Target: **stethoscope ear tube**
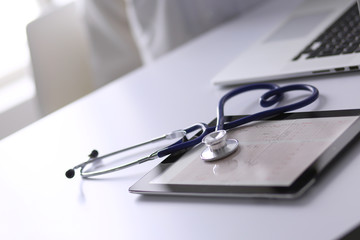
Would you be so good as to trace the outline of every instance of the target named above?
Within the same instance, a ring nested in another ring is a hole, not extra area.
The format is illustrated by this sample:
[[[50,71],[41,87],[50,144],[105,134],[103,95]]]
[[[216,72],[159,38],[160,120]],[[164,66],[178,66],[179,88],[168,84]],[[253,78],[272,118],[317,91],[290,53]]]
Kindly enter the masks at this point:
[[[90,164],[101,161],[103,159],[125,152],[129,150],[133,149],[149,144],[157,142],[161,140],[170,140],[179,138],[183,138],[188,133],[184,130],[176,130],[171,132],[145,142],[144,142],[125,148],[119,150],[102,156],[98,156],[99,154],[97,150],[93,150],[89,155],[89,159],[82,163],[77,165],[71,169],[67,170],[65,174],[67,178],[73,178],[75,175],[75,170],[79,168],[81,176],[85,178],[100,175],[107,173],[114,172],[134,165],[143,163],[147,161],[155,159],[159,157],[158,154],[159,151],[156,151],[147,156],[119,166],[117,167],[96,171],[86,171],[85,168]]]

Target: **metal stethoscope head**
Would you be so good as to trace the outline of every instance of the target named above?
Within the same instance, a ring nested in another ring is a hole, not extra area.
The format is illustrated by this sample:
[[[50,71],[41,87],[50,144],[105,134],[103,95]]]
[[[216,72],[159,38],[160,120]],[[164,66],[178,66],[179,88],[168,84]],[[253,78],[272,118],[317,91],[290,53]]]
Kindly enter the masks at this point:
[[[220,99],[217,110],[217,120],[216,127],[211,127],[203,123],[197,123],[185,129],[177,130],[145,142],[126,148],[114,152],[103,156],[98,156],[98,153],[95,149],[89,156],[89,160],[77,165],[66,172],[66,177],[70,178],[74,177],[76,169],[80,169],[80,173],[82,177],[86,178],[117,171],[134,165],[139,164],[175,153],[179,151],[188,149],[202,142],[207,146],[201,154],[201,159],[205,161],[215,161],[226,157],[234,153],[238,148],[239,144],[236,139],[227,139],[227,135],[226,130],[254,121],[263,119],[278,114],[295,110],[303,107],[315,101],[319,95],[317,88],[306,84],[292,84],[281,87],[275,84],[269,83],[257,83],[238,87],[229,92]],[[225,104],[230,98],[247,91],[256,90],[263,89],[269,90],[260,97],[260,105],[263,107],[268,107],[280,102],[285,92],[297,90],[304,90],[311,93],[309,96],[295,103],[266,110],[234,120],[230,122],[225,122],[224,109]],[[173,140],[178,139],[174,143],[166,147],[156,151],[147,156],[119,166],[102,170],[86,170],[85,168],[89,165],[100,161],[111,156],[152,143],[162,140]],[[187,134],[197,131],[196,135],[188,139]]]
[[[201,159],[205,161],[215,161],[226,157],[230,155],[235,152],[238,148],[239,144],[237,140],[235,139],[227,139],[227,134],[225,130],[218,130],[211,133],[204,137],[202,141],[206,146],[206,147],[201,154]]]

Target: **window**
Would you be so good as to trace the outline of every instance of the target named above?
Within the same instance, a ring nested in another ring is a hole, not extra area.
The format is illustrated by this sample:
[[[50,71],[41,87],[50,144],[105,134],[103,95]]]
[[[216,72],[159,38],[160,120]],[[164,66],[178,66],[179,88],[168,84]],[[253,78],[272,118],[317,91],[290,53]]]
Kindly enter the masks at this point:
[[[5,111],[28,99],[32,98],[36,93],[30,70],[30,58],[27,44],[26,25],[40,15],[41,11],[53,6],[60,5],[71,1],[67,0],[13,0],[9,1],[0,1],[0,32],[1,30],[0,42],[0,113]]]
[[[32,80],[29,73],[29,54],[27,46],[26,31],[26,24],[36,17],[40,11],[40,6],[36,0],[29,0],[25,1],[21,0],[13,0],[11,1],[2,1],[0,4],[0,31],[1,29],[0,51],[0,112],[7,110],[27,98],[29,98],[34,95],[34,88]]]

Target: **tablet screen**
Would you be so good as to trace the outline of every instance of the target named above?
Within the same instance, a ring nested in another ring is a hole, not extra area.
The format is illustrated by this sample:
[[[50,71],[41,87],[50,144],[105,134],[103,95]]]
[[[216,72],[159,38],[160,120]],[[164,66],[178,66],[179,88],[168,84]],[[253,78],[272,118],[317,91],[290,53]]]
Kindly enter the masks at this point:
[[[310,165],[359,117],[348,116],[346,117],[310,118],[286,120],[262,121],[241,127],[228,132],[228,138],[236,138],[239,142],[239,148],[235,153],[224,159],[212,162],[205,162],[199,156],[204,149],[204,145],[200,145],[187,153],[178,161],[159,176],[149,183],[156,184],[227,185],[266,186],[290,186],[299,176]]]

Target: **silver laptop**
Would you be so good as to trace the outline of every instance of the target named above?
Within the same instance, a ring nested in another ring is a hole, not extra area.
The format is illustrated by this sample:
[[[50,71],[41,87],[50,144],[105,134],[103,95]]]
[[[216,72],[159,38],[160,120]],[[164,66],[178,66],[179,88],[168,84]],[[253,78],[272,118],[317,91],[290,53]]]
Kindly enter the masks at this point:
[[[358,71],[360,67],[360,19],[358,6],[355,0],[307,0],[301,4],[294,10],[282,24],[260,41],[252,46],[226,67],[212,79],[213,83],[219,85],[229,85],[253,82],[274,80],[315,75],[329,74],[350,71]]]

